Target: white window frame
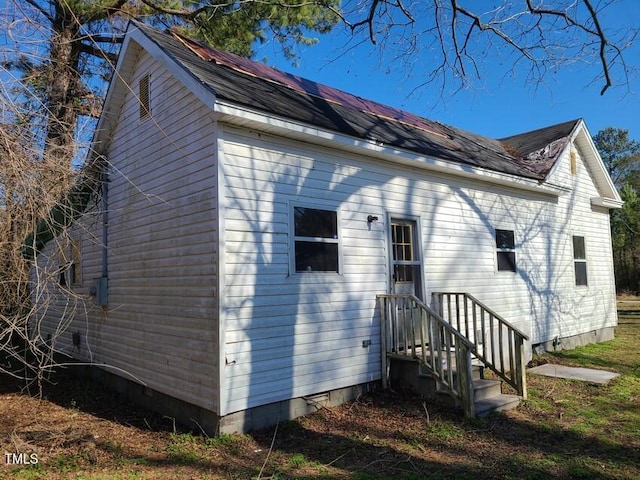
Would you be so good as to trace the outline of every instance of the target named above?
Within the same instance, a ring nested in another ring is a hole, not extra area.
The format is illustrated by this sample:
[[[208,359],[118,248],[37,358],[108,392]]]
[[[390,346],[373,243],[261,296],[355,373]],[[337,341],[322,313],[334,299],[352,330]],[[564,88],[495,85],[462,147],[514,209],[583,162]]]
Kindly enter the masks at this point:
[[[518,269],[518,261],[517,256],[516,241],[515,228],[511,227],[496,227],[493,231],[494,254],[495,268],[495,272],[501,274],[512,274],[517,273]],[[513,248],[499,248],[497,241],[497,237],[498,231],[508,231],[513,233]],[[499,269],[498,253],[514,253],[514,269]]]
[[[342,253],[342,238],[341,215],[340,208],[331,205],[314,203],[289,202],[289,268],[290,275],[341,275],[343,270]],[[296,241],[301,241],[323,243],[337,244],[337,271],[296,271]],[[305,208],[336,213],[336,228],[337,238],[333,239],[332,238],[295,236],[295,208]]]
[[[573,258],[572,257],[573,263],[574,283],[575,287],[580,288],[587,288],[589,285],[589,277],[587,253],[587,243],[585,235],[576,234],[572,234],[571,243]],[[578,284],[578,278],[576,274],[576,267],[577,263],[584,264],[585,268],[585,283]],[[576,258],[575,243],[575,238],[581,238],[582,240],[584,251],[584,258]]]

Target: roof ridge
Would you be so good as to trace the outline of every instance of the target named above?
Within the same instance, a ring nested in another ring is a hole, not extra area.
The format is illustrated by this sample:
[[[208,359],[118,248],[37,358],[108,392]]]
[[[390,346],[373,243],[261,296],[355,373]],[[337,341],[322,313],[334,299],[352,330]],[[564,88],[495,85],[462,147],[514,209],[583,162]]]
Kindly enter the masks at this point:
[[[267,65],[263,65],[259,63],[241,56],[212,47],[182,34],[174,29],[169,29],[169,33],[204,61],[211,61],[249,76],[287,88],[299,93],[312,96],[347,108],[352,108],[362,113],[373,115],[380,118],[400,123],[414,128],[418,128],[428,133],[448,138],[448,134],[434,127],[439,123],[407,111],[348,92],[289,73]],[[320,91],[315,92],[305,88],[305,84],[312,84],[321,90],[325,90],[325,95]],[[272,76],[263,76],[259,73],[265,73],[267,69],[281,78],[279,79]],[[253,69],[248,67],[249,64],[254,67],[259,65],[264,68],[263,72],[257,72]],[[347,101],[353,98],[356,102]],[[206,56],[205,51],[211,54]]]
[[[523,155],[507,148],[501,140],[451,126],[326,85],[291,74],[249,59],[208,46],[175,30],[161,31],[145,25],[138,25],[142,32],[188,71],[220,99],[243,105],[274,115],[363,139],[373,140],[387,148],[406,150],[427,158],[431,157],[540,181],[544,179],[549,171],[546,164],[535,165]]]

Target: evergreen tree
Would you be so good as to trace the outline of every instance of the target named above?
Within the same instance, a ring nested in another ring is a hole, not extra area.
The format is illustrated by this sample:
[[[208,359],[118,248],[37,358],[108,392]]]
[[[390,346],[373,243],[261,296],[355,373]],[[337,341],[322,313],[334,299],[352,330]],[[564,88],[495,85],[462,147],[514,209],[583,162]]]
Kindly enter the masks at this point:
[[[334,12],[340,0],[322,0],[305,2],[273,0],[230,2],[208,0],[15,0],[8,16],[24,26],[23,39],[17,52],[5,61],[5,67],[16,72],[30,88],[31,97],[39,110],[46,109],[47,114],[39,124],[43,129],[44,154],[68,168],[76,149],[75,138],[79,115],[99,116],[104,82],[109,79],[116,62],[116,56],[125,27],[130,19],[136,19],[156,26],[175,27],[214,46],[246,56],[251,56],[257,43],[273,38],[279,42],[288,57],[293,58],[295,46],[299,44],[312,44],[315,40],[306,33],[326,33],[339,19]]]
[[[628,130],[611,127],[607,127],[596,134],[593,138],[595,144],[608,171],[619,190],[622,199],[625,203],[621,209],[612,211],[611,216],[612,239],[614,254],[614,266],[616,277],[616,284],[618,291],[625,291],[638,292],[640,288],[640,273],[638,269],[640,265],[640,200],[637,193],[638,183],[640,172],[640,142],[630,139]]]

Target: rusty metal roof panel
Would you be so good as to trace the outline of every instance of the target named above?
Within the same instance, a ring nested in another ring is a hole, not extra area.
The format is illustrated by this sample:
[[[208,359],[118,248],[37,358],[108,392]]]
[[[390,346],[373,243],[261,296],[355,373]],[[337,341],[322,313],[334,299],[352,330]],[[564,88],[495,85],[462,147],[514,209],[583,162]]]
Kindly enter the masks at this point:
[[[291,74],[279,70],[258,62],[207,46],[199,42],[172,31],[172,35],[202,58],[230,68],[238,72],[257,77],[262,80],[276,83],[290,88],[302,94],[312,95],[324,100],[338,104],[358,111],[370,113],[380,117],[405,123],[437,135],[443,134],[436,123],[399,109],[376,102]]]
[[[140,24],[135,25],[181,66],[198,79],[220,98],[264,112],[305,123],[358,138],[373,140],[384,145],[411,151],[418,154],[542,181],[548,172],[547,163],[551,157],[547,156],[542,162],[530,155],[533,151],[524,153],[545,140],[564,132],[564,128],[547,131],[547,136],[526,134],[497,140],[436,122],[311,81],[229,53],[212,48],[175,33],[158,31]]]

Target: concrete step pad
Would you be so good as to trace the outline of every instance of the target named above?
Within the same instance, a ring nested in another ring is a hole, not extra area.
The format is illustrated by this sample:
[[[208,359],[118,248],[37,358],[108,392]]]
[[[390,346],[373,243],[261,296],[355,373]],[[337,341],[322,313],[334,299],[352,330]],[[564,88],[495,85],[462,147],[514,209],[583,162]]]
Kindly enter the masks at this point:
[[[493,412],[507,411],[516,408],[520,403],[522,397],[515,395],[511,395],[501,394],[496,396],[474,402],[476,416],[481,417],[485,416]]]
[[[501,385],[502,387],[502,382],[498,380],[480,379],[474,379],[473,383],[474,391],[474,399],[476,402],[482,400],[498,396],[502,394]]]

